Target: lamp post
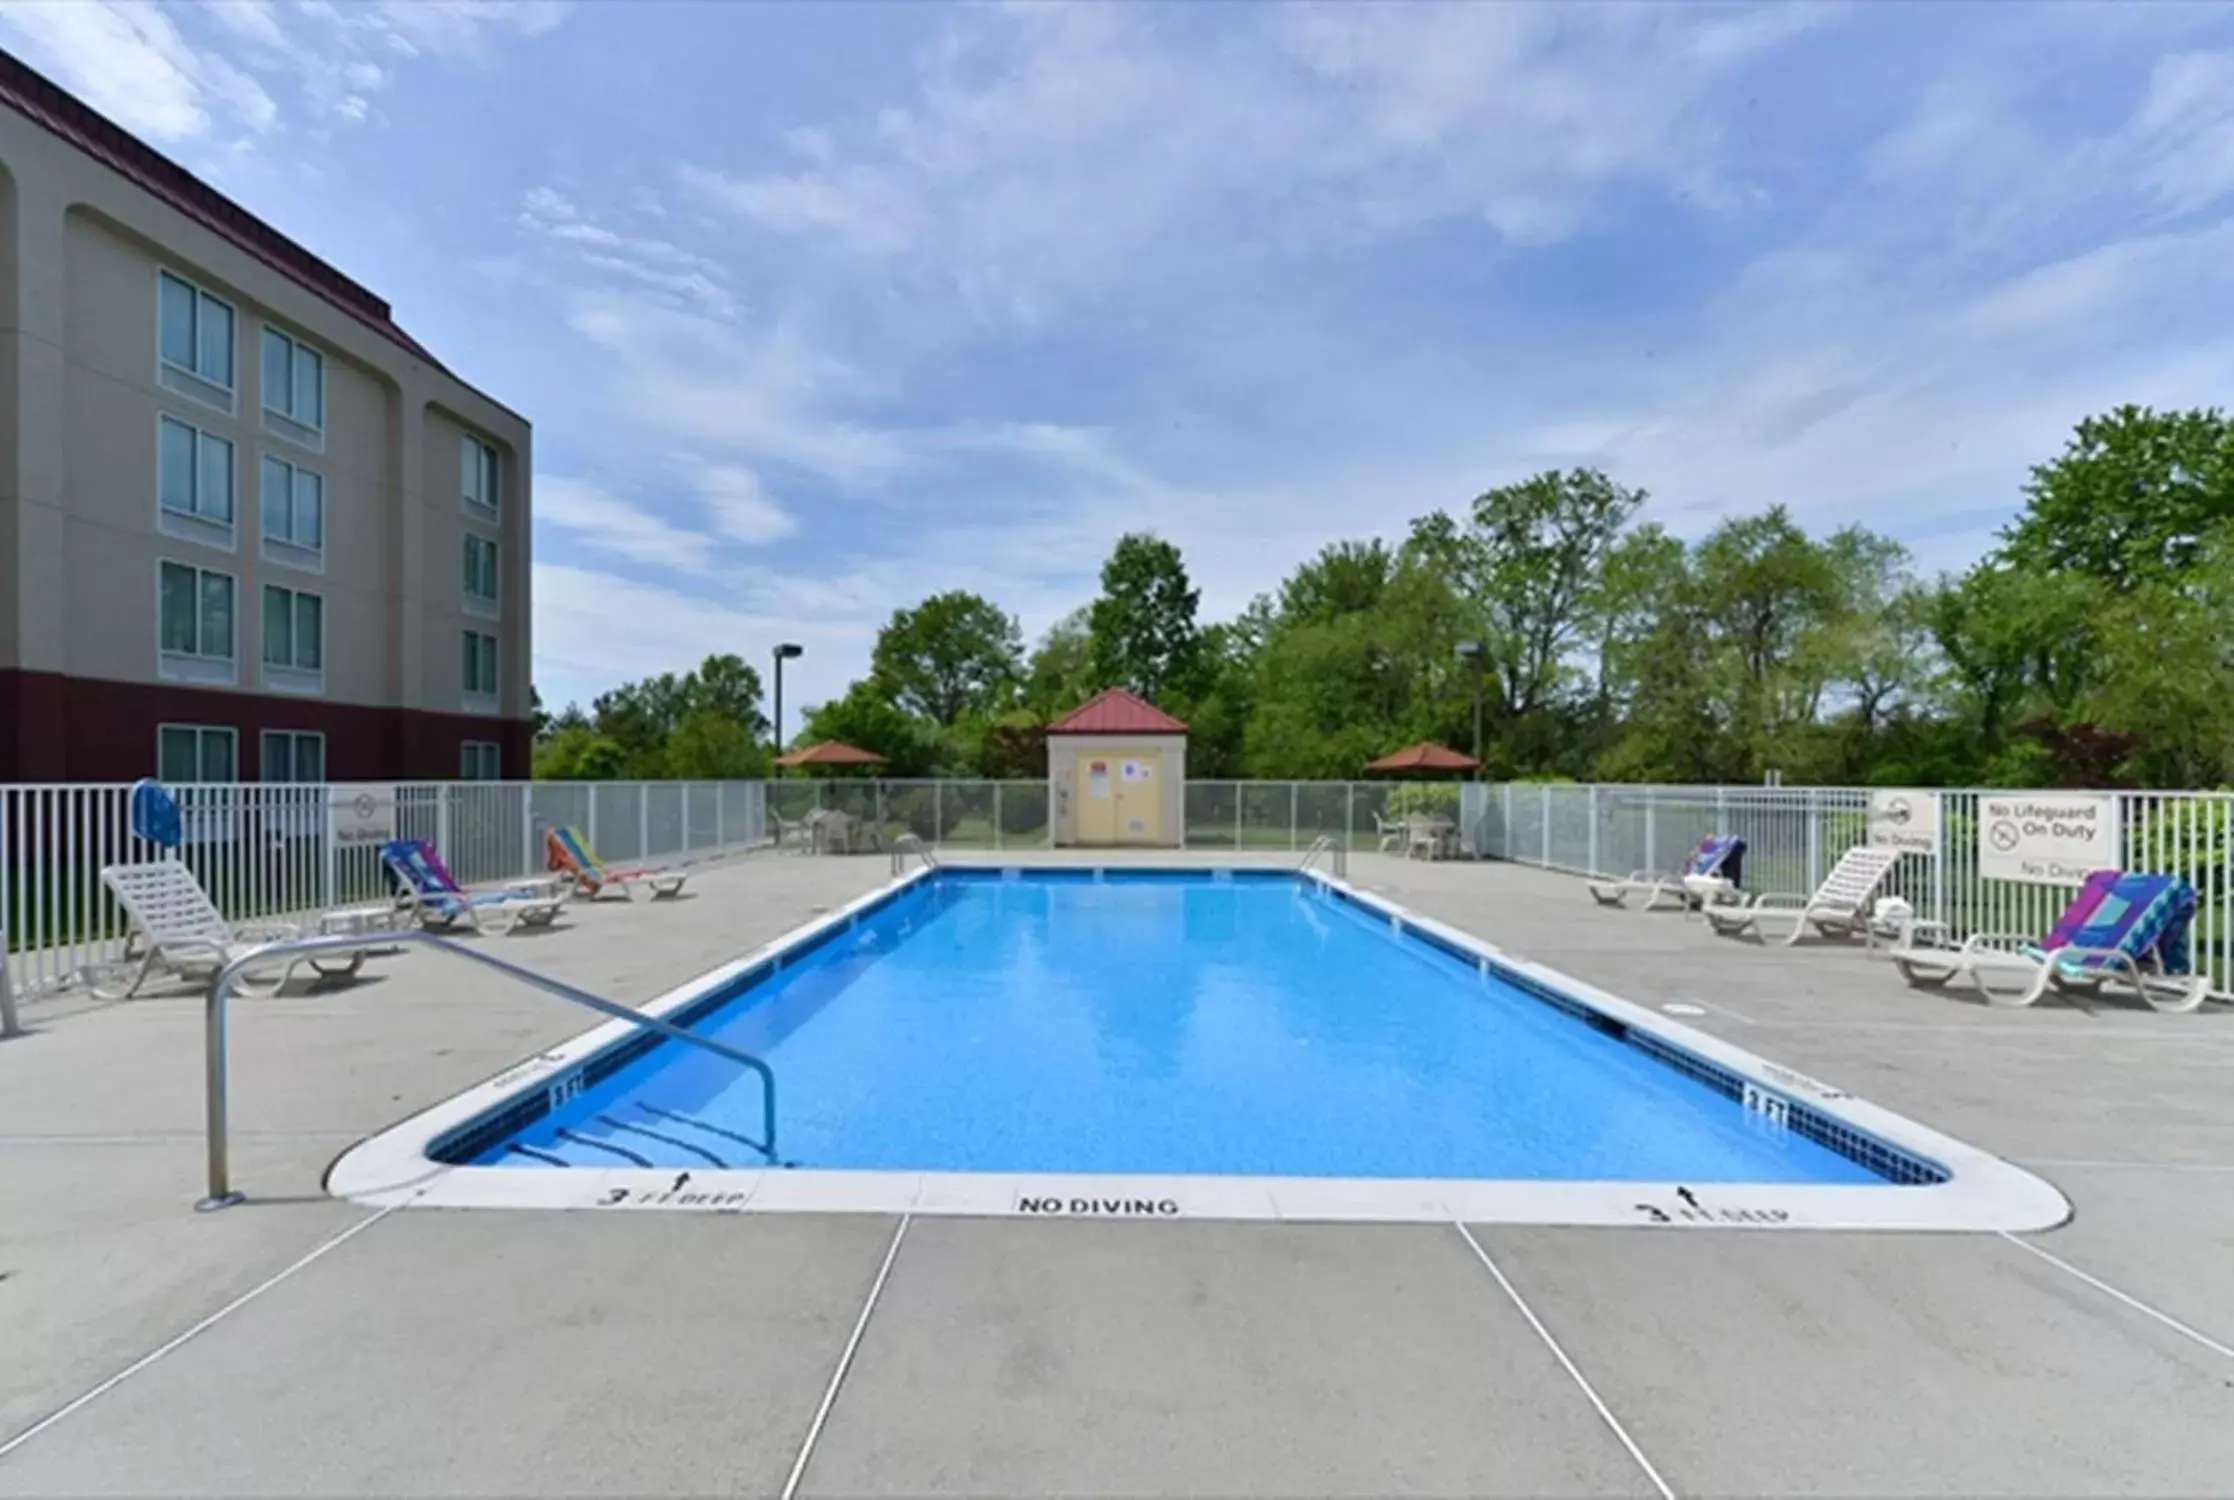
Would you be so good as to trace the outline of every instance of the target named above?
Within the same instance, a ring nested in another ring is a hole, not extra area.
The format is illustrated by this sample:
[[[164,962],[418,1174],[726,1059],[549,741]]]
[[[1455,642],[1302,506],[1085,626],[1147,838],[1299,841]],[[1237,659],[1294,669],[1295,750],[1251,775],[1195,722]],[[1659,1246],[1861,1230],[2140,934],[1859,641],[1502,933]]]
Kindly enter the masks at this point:
[[[1482,777],[1483,695],[1483,677],[1486,660],[1486,647],[1481,641],[1465,641],[1457,644],[1455,651],[1457,662],[1470,670],[1472,702],[1472,743],[1471,752],[1476,762],[1474,776],[1477,781]]]
[[[803,656],[803,646],[786,642],[773,647],[773,720],[774,754],[780,757],[782,753],[783,680],[784,662]],[[780,774],[780,768],[772,766],[771,770]]]

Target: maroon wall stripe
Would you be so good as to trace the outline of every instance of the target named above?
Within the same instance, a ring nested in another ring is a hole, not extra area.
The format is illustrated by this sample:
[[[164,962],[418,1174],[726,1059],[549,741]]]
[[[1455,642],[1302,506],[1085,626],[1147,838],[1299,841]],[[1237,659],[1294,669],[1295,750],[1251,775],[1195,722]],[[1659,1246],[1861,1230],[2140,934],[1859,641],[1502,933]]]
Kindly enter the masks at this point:
[[[155,773],[159,725],[232,726],[238,733],[238,775],[247,782],[259,779],[258,735],[268,729],[323,733],[328,779],[336,781],[442,780],[458,778],[464,741],[498,743],[502,776],[520,780],[530,775],[533,729],[528,721],[219,691],[174,685],[119,682],[0,668],[0,782],[126,782]]]

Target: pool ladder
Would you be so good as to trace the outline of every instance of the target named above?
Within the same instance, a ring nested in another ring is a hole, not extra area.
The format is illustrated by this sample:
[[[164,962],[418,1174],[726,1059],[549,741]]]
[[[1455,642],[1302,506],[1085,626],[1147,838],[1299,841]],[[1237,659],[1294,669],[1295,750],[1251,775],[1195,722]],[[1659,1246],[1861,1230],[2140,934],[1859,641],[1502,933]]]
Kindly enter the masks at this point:
[[[424,930],[312,937],[260,946],[227,964],[212,980],[205,999],[205,1063],[208,1193],[196,1206],[203,1210],[224,1208],[243,1201],[230,1185],[227,1043],[227,1004],[246,970],[268,970],[292,958],[409,946],[427,947],[498,971],[534,988],[639,1029],[696,1047],[756,1073],[763,1083],[763,1124],[766,1156],[776,1162],[776,1078],[764,1059],[622,1004]]]
[[[890,874],[896,878],[904,872],[908,855],[913,854],[928,868],[935,871],[941,867],[931,850],[915,834],[911,832],[900,835],[894,842],[890,858]]]
[[[1347,880],[1347,847],[1326,834],[1314,838],[1297,867],[1297,873],[1301,874],[1311,869],[1322,854],[1327,855],[1329,872],[1336,878]]]

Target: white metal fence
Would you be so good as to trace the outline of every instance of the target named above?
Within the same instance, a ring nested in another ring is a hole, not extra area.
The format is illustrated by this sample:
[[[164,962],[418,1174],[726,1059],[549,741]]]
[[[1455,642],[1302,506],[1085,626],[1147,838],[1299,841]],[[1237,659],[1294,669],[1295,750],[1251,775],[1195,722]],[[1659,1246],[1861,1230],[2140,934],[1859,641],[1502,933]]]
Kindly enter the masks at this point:
[[[1490,857],[1581,874],[1609,876],[1675,867],[1709,834],[1731,834],[1747,840],[1742,883],[1750,892],[1811,892],[1845,850],[1868,840],[1869,790],[1857,788],[1707,787],[1511,783],[1467,788],[1465,822],[1475,847]],[[2123,869],[2179,874],[2196,885],[2199,901],[2194,937],[2196,962],[2222,994],[2234,985],[2234,794],[2122,791],[2117,797]],[[1884,890],[1908,900],[1922,917],[1947,923],[1956,939],[1978,931],[2045,934],[2073,895],[2072,888],[1986,878],[1979,869],[1979,790],[1939,791],[1941,814],[1937,852],[1904,855]]]
[[[459,880],[471,885],[543,872],[543,832],[557,824],[579,825],[607,860],[690,859],[753,847],[766,841],[765,790],[762,783],[544,783],[448,782],[394,786],[394,835],[432,842]],[[157,858],[160,852],[130,831],[129,787],[114,785],[0,785],[0,946],[18,992],[33,992],[63,983],[86,967],[121,958],[125,922],[98,876],[104,865]],[[181,813],[182,856],[230,921],[286,918],[387,896],[376,842],[351,842],[332,800],[355,789],[319,785],[243,784],[174,786]]]

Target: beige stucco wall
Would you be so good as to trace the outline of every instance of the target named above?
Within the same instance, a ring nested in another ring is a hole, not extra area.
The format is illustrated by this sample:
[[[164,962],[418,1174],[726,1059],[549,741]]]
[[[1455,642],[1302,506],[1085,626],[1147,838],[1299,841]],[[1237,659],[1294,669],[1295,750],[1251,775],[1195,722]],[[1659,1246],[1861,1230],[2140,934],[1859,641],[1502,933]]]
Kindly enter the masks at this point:
[[[156,569],[161,558],[221,569],[236,578],[235,690],[266,692],[260,665],[262,586],[272,581],[325,597],[325,700],[461,713],[460,635],[468,623],[462,589],[458,435],[468,425],[501,452],[505,501],[496,533],[503,576],[499,619],[473,623],[499,636],[500,715],[526,716],[530,665],[526,475],[533,471],[529,425],[252,255],[15,113],[0,107],[0,658],[0,666],[130,682],[158,682]],[[233,304],[235,403],[230,413],[162,387],[156,373],[158,269],[168,268]],[[232,440],[235,453],[235,524],[230,547],[165,534],[158,524],[157,448],[160,411]],[[326,504],[323,572],[308,571],[265,557],[259,535],[260,458],[266,451],[322,474]],[[268,324],[316,348],[324,358],[326,419],[322,453],[265,428],[260,389],[262,332]]]
[[[1162,820],[1167,847],[1183,843],[1186,737],[1182,735],[1060,735],[1048,736],[1049,789],[1053,840],[1058,846],[1076,844],[1077,764],[1081,757],[1117,757],[1154,753],[1160,757]]]

